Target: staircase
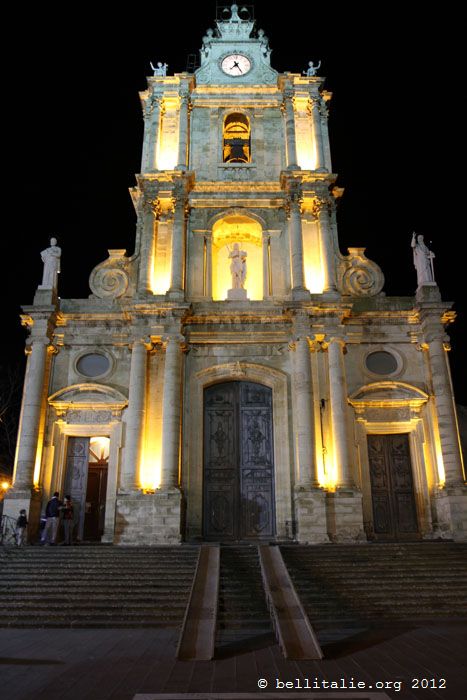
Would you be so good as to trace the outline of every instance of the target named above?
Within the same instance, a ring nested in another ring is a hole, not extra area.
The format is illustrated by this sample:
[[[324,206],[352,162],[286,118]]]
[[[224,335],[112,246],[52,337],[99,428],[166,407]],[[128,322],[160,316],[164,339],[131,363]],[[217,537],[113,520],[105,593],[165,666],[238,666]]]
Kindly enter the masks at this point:
[[[298,594],[321,644],[339,640],[381,621],[399,621],[426,620],[443,617],[467,617],[467,545],[443,542],[408,544],[389,544],[302,546],[282,546],[281,551]]]
[[[83,546],[69,547],[44,547],[4,548],[0,550],[0,626],[27,627],[171,627],[181,625],[193,579],[198,553],[198,547],[141,547]]]
[[[271,643],[275,641],[269,612],[267,606],[263,587],[257,546],[222,546],[220,560],[219,602],[218,607],[216,649],[221,654],[228,649],[239,648],[243,650],[255,647],[255,640],[264,642],[265,638],[270,637]]]

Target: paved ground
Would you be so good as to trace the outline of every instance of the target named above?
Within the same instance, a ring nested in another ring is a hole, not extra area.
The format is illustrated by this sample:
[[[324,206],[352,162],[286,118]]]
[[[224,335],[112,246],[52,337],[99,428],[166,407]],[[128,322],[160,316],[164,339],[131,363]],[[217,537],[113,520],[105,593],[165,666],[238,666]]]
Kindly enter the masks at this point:
[[[183,699],[194,693],[211,694],[210,699],[226,697],[233,700],[237,697],[271,697],[296,699],[345,697],[358,699],[383,698],[462,700],[467,696],[466,652],[467,648],[467,624],[454,621],[445,621],[424,625],[420,624],[391,627],[365,632],[345,641],[324,648],[326,659],[318,662],[296,662],[284,660],[278,647],[268,639],[258,639],[250,651],[239,653],[232,648],[225,658],[209,662],[178,662],[173,658],[178,634],[173,630],[141,629],[124,630],[106,629],[89,630],[79,629],[0,629],[0,697],[11,700],[131,700],[137,693],[155,700],[158,693],[172,694],[172,700]],[[352,690],[336,693],[322,685],[322,681],[337,682],[339,689],[344,683]],[[436,684],[438,689],[412,689],[413,679],[428,680],[428,686]],[[295,688],[277,686],[276,680],[293,682]],[[258,679],[267,680],[267,690],[258,690]]]

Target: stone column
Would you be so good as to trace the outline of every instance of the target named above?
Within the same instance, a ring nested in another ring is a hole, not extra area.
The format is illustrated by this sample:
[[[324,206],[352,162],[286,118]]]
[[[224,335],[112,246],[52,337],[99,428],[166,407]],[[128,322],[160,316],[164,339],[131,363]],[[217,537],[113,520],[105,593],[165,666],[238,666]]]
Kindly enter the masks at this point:
[[[446,486],[460,485],[464,481],[457,429],[457,420],[455,410],[447,356],[443,339],[435,338],[428,343],[428,351],[430,360],[433,390],[436,409],[438,417],[439,432],[445,473]]]
[[[171,260],[171,287],[168,293],[178,297],[183,296],[184,282],[185,244],[186,246],[185,235],[185,218],[186,198],[182,195],[176,197],[174,205],[174,213],[172,233]]]
[[[152,293],[152,286],[155,258],[155,253],[154,249],[155,241],[155,226],[160,213],[160,205],[158,199],[158,192],[150,186],[151,192],[145,192],[145,200],[141,210],[140,216],[142,217],[141,234],[139,260],[139,291],[147,293]]]
[[[353,481],[350,471],[347,420],[347,405],[346,382],[343,359],[343,349],[345,345],[343,341],[337,338],[332,338],[328,347],[330,400],[331,412],[331,420],[335,458],[338,471],[338,487],[345,488],[353,488]]]
[[[324,287],[323,292],[336,292],[336,284],[335,273],[336,263],[332,238],[332,230],[328,206],[328,202],[326,196],[317,196],[314,201],[313,208],[313,212],[318,221],[321,259],[324,270]]]
[[[143,146],[141,172],[143,173],[154,171],[156,167],[157,146],[159,134],[161,114],[161,98],[152,95],[146,104],[144,115],[145,131]]]
[[[286,134],[287,156],[287,169],[292,170],[299,169],[297,162],[296,139],[295,122],[293,96],[293,90],[289,88],[284,91],[285,130]]]
[[[304,265],[303,256],[303,247],[302,226],[300,202],[298,195],[292,194],[290,198],[289,232],[291,257],[292,281],[292,291],[305,291]]]
[[[316,471],[316,467],[312,394],[312,387],[310,353],[308,341],[305,337],[300,337],[294,342],[292,387],[295,454],[297,473],[297,487],[309,489],[318,485]]]
[[[180,429],[182,395],[181,390],[182,368],[182,350],[181,346],[182,336],[175,335],[167,338],[165,360],[162,417],[162,470],[161,489],[165,490],[177,487],[179,482]]]
[[[205,295],[208,299],[212,299],[212,235],[206,235],[205,238],[206,251],[205,266],[204,275],[205,273]]]
[[[146,403],[147,350],[145,344],[140,340],[133,342],[130,372],[128,408],[126,410],[125,452],[120,483],[122,490],[127,491],[137,490],[139,486],[138,473],[142,458]]]
[[[262,249],[263,271],[263,299],[267,299],[271,297],[270,282],[270,275],[269,252],[269,245],[270,239],[269,234],[263,232],[262,241]]]
[[[189,116],[189,97],[187,92],[180,95],[179,124],[179,133],[178,156],[176,170],[187,170],[187,156],[188,138]]]
[[[321,172],[326,171],[325,162],[325,157],[323,139],[321,127],[320,102],[320,97],[310,97],[310,108],[315,147],[316,163],[315,170]]]
[[[24,490],[33,488],[34,471],[36,456],[45,376],[47,353],[47,347],[50,340],[46,337],[33,339],[31,345],[31,351],[28,358],[23,394],[22,410],[18,438],[18,444],[16,461],[14,473],[14,484],[15,490]]]

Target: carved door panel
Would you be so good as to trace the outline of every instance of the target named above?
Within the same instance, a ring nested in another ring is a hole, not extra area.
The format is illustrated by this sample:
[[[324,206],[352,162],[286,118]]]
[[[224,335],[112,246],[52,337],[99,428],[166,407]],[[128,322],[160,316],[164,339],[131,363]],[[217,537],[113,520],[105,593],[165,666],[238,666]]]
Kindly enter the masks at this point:
[[[76,535],[79,539],[83,539],[87,482],[89,454],[89,437],[69,437],[67,448],[66,468],[64,492],[61,496],[69,494],[72,499],[74,511],[74,521],[76,529]]]
[[[274,534],[273,452],[272,431],[272,390],[259,384],[243,382],[239,384],[240,394],[240,482],[241,508],[241,530],[239,534],[242,539],[255,538],[271,538]]]
[[[238,456],[237,396],[236,385],[232,382],[211,387],[205,391],[204,418],[204,534],[207,539],[220,540],[236,539],[236,514],[238,506],[237,472]]]
[[[86,494],[85,509],[84,536],[85,540],[100,540],[104,530],[104,522],[106,495],[107,479],[107,466],[97,466],[89,464]]]
[[[368,435],[368,443],[373,512],[373,528],[376,539],[411,539],[418,538],[419,534],[414,494],[408,434],[395,434],[393,435]]]
[[[204,425],[204,534],[207,539],[224,541],[228,540],[269,538],[274,535],[274,493],[273,488],[274,476],[272,422],[272,393],[270,389],[257,384],[244,382],[229,382],[208,388],[205,392]]]

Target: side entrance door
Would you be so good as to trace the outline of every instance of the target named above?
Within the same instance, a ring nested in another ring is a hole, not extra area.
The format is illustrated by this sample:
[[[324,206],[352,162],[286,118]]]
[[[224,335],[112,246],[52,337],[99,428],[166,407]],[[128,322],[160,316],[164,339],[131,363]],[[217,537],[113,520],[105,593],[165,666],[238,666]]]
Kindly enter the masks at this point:
[[[99,541],[104,531],[104,525],[108,464],[108,451],[109,439],[105,437],[70,437],[68,441],[64,495],[70,494],[73,503],[75,528],[73,536],[81,540],[92,540]]]
[[[373,526],[375,538],[379,540],[402,540],[419,539],[419,534],[413,484],[412,469],[408,434],[392,434],[388,435],[368,435],[368,446],[373,514]]]
[[[218,541],[259,540],[271,538],[275,533],[273,436],[272,419],[272,389],[256,383],[232,381],[210,387],[204,391],[204,484],[203,515],[205,539]]]

